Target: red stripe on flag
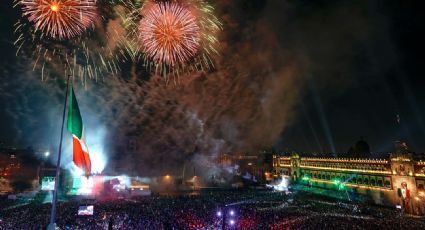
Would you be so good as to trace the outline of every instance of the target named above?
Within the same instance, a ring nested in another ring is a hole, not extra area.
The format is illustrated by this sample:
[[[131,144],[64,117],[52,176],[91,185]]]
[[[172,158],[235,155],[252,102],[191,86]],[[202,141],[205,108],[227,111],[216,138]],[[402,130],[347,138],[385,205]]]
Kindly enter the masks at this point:
[[[90,175],[91,171],[91,161],[88,153],[83,151],[80,140],[77,137],[73,136],[73,160],[76,166],[84,170],[84,171],[86,175]]]

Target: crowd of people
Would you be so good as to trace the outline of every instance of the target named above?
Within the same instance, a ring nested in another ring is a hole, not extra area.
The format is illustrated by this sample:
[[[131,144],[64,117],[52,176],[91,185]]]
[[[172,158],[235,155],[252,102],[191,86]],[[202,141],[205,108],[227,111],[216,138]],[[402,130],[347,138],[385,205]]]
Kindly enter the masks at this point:
[[[228,191],[208,191],[195,196],[182,195],[164,196],[158,195],[128,199],[104,200],[70,200],[58,203],[57,226],[61,229],[199,229],[401,229],[425,229],[425,220],[402,216],[397,210],[383,207],[348,203],[344,203],[334,199],[314,196],[300,192],[288,194],[264,190],[230,190]],[[45,229],[49,221],[51,204],[31,203],[11,206],[11,202],[1,201],[0,229]],[[79,216],[77,211],[80,205],[94,205],[94,212],[92,216]]]

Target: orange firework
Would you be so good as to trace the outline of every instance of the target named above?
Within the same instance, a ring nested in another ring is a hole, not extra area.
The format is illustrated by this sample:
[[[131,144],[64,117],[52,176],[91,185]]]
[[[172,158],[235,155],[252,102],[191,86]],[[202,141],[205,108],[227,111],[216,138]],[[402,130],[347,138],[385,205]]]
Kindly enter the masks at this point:
[[[174,66],[186,62],[196,55],[198,51],[200,43],[200,28],[198,25],[197,17],[185,6],[176,2],[159,2],[151,6],[150,6],[140,23],[139,30],[139,38],[141,43],[142,49],[148,57],[157,62],[166,64],[170,66]]]
[[[218,52],[218,33],[221,29],[221,23],[214,14],[214,8],[205,0],[145,0],[141,9],[137,11],[140,15],[134,22],[138,27],[133,34],[137,35],[136,39],[137,49],[144,61],[144,65],[150,70],[154,70],[156,74],[178,76],[184,73],[195,71],[202,71],[214,68],[213,58],[217,56]]]
[[[36,31],[40,31],[47,36],[60,40],[72,38],[81,34],[92,24],[97,14],[96,0],[22,0],[18,3],[22,5],[23,15],[28,17],[28,20],[34,24]]]

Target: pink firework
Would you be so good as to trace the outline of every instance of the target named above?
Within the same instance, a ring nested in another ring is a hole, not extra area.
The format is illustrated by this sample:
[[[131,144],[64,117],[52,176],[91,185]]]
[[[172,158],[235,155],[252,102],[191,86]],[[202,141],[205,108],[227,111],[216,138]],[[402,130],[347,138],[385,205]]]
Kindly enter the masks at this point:
[[[145,12],[139,26],[139,39],[142,49],[146,56],[155,62],[165,64],[170,66],[174,66],[182,64],[188,61],[197,54],[200,44],[200,28],[198,25],[197,18],[186,6],[173,1],[168,1],[166,2],[158,2],[150,6]]]
[[[44,34],[50,37],[61,40],[64,39],[68,39],[82,34],[93,22],[97,14],[96,0],[22,0],[18,3],[22,5],[23,15],[28,17],[29,21],[34,23],[36,31],[40,31]]]

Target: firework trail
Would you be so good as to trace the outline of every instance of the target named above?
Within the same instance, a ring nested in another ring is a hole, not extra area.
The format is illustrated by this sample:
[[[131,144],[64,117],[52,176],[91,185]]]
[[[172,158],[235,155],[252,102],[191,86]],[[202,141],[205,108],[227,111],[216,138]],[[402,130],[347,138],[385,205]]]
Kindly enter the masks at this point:
[[[140,20],[140,10],[143,4],[143,0],[117,0],[114,4],[114,12],[118,17],[117,19],[109,22],[110,27],[108,32],[109,36],[108,39],[111,43],[112,50],[115,50],[117,60],[120,62],[125,62],[129,61],[134,62],[138,62],[142,56],[142,53],[138,44],[138,23]]]

